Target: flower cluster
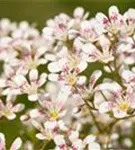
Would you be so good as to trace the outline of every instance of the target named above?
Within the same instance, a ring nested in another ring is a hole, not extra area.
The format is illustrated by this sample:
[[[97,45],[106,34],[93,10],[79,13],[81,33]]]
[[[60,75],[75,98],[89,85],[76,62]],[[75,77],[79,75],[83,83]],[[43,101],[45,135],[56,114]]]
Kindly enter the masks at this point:
[[[84,11],[82,7],[76,8],[73,13],[73,17],[66,14],[62,13],[47,21],[46,25],[43,29],[41,34],[36,28],[34,24],[30,25],[24,20],[18,24],[5,19],[0,19],[0,60],[1,64],[0,85],[0,119],[14,120],[16,117],[16,113],[22,112],[17,115],[26,128],[26,132],[21,133],[22,140],[18,137],[12,144],[10,150],[16,150],[21,147],[28,150],[48,149],[49,145],[56,150],[98,150],[103,149],[107,150],[112,149],[127,149],[132,147],[132,141],[131,134],[133,130],[132,126],[135,122],[134,118],[135,114],[135,37],[135,9],[130,9],[122,15],[116,6],[110,6],[107,16],[100,12],[93,18],[89,18],[89,13]],[[0,150],[5,150],[5,137],[3,133],[0,133]],[[36,139],[27,133],[27,129],[35,135]],[[40,144],[37,143],[41,140]]]

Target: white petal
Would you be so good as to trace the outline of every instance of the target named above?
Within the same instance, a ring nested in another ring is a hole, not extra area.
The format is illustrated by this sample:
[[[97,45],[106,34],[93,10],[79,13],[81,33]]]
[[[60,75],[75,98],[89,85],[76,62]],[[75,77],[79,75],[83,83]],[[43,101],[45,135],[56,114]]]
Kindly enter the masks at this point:
[[[43,30],[43,32],[44,36],[48,37],[52,35],[54,31],[54,29],[49,27],[45,27]]]
[[[41,114],[38,109],[32,109],[29,113],[30,117],[32,118],[36,118],[41,116]]]
[[[46,73],[42,73],[40,76],[39,80],[38,81],[38,85],[41,86],[46,82],[47,74]]]
[[[113,92],[120,92],[121,91],[121,87],[118,83],[112,82],[114,83],[106,83],[108,82],[100,84],[97,86],[96,85],[95,91],[102,90],[100,91],[107,90]]]
[[[79,78],[78,76],[77,84],[81,85],[85,83],[87,78],[85,77],[87,76],[80,76]]]
[[[10,77],[13,73],[14,75],[14,69],[9,65],[4,65],[4,72],[7,77]]]
[[[102,26],[101,25],[101,29],[103,25],[104,28],[107,24],[108,25],[109,20],[108,19],[103,13],[100,12],[96,14],[96,19]],[[106,20],[106,23],[104,23],[104,20]]]
[[[72,131],[69,137],[70,141],[76,141],[74,140],[78,139],[79,135],[78,131]]]
[[[82,18],[84,13],[84,9],[82,7],[78,7],[74,10],[73,14],[75,18]]]
[[[32,69],[29,74],[29,78],[31,82],[33,82],[37,81],[38,77],[38,70],[36,69]]]
[[[109,39],[104,36],[100,36],[99,41],[100,44],[102,48],[106,50],[107,52],[109,49],[110,43]],[[108,53],[109,53],[109,52],[108,51]]]
[[[96,139],[97,138],[93,135],[90,135],[88,136],[84,139],[84,141],[87,145],[88,144],[95,141]]]
[[[65,63],[66,62],[62,60],[64,59],[60,60],[57,62],[51,62],[48,66],[48,70],[51,72],[57,72],[61,71]]]
[[[74,47],[78,50],[82,49],[84,44],[78,39],[75,39],[74,43]]]
[[[91,142],[88,146],[88,150],[100,150],[100,145],[98,143],[94,142],[92,144]]]
[[[22,141],[20,137],[19,137],[17,138],[16,138],[11,147],[10,150],[17,150],[21,147],[22,143]]]
[[[116,108],[114,109],[113,110],[114,117],[118,118],[122,118],[126,116],[128,114],[124,111],[119,110],[121,109]]]
[[[131,19],[132,20],[133,19],[134,21],[135,17],[135,9],[131,8],[124,14],[124,18],[130,20]]]
[[[0,98],[0,110],[4,109],[5,107],[5,105],[4,105],[2,100]]]
[[[58,81],[58,76],[60,75],[56,74],[52,74],[54,73],[48,75],[48,79],[51,81]]]
[[[64,106],[70,94],[70,90],[71,90],[69,86],[62,86],[58,94],[57,95],[57,96],[55,100],[57,102],[55,102],[60,109]]]
[[[38,95],[36,94],[31,94],[33,95],[28,95],[28,98],[29,100],[35,102],[33,101],[37,101],[38,97]]]
[[[34,127],[39,130],[42,130],[42,127],[40,123],[34,120],[31,121],[31,122]]]
[[[68,128],[65,124],[63,120],[59,120],[58,123],[59,128],[60,126],[60,130],[64,131],[68,131]]]
[[[13,112],[19,112],[23,110],[25,106],[25,105],[20,103],[20,104],[15,105],[13,108]]]
[[[12,120],[16,118],[16,114],[12,113],[11,113],[6,116],[9,120]]]
[[[46,138],[42,133],[38,133],[37,135],[36,133],[36,137],[40,140],[45,140]]]
[[[39,57],[43,55],[46,51],[46,47],[40,47],[37,49],[37,53],[36,56]]]
[[[27,121],[29,119],[29,115],[22,115],[20,118],[21,121],[24,122],[22,121]]]
[[[46,121],[44,124],[44,128],[46,129],[50,129],[48,130],[52,129],[51,130],[55,128],[56,126],[56,121]]]
[[[80,72],[84,71],[87,67],[88,66],[87,62],[81,61],[77,67],[79,69],[79,73]]]
[[[19,75],[15,76],[14,80],[17,85],[20,86],[21,86],[27,83],[27,82],[26,78],[22,75]]]
[[[94,54],[97,50],[97,49],[93,44],[89,43],[84,45],[82,50],[86,53],[90,54]]]
[[[62,135],[56,135],[54,138],[54,140],[55,144],[59,146],[65,144],[64,136]]]
[[[109,9],[109,16],[110,18],[114,16],[118,16],[119,12],[118,8],[115,6],[111,6]]]
[[[0,86],[1,88],[6,87],[6,80],[4,79],[0,79]]]
[[[38,61],[38,65],[43,65],[47,63],[47,60],[44,58],[40,58]]]
[[[110,111],[110,109],[111,111],[113,107],[113,103],[109,102],[103,102],[99,107],[99,112],[102,113],[106,113]]]
[[[73,147],[77,147],[77,149],[82,150],[85,146],[82,140],[80,139],[76,139],[76,140],[71,143],[73,143]]]
[[[125,79],[126,82],[129,82],[133,79],[135,79],[135,73],[131,72],[133,71],[128,70],[124,70],[122,73],[122,78]]]
[[[5,135],[2,133],[0,133],[0,150],[5,150]]]
[[[45,57],[47,60],[52,61],[56,61],[56,55],[50,54],[46,54]]]
[[[104,71],[108,73],[111,73],[111,71],[109,67],[108,66],[104,66]]]
[[[94,86],[97,80],[101,77],[102,73],[100,70],[97,70],[93,72],[90,78],[89,83],[90,84],[89,87],[90,88],[92,89]]]

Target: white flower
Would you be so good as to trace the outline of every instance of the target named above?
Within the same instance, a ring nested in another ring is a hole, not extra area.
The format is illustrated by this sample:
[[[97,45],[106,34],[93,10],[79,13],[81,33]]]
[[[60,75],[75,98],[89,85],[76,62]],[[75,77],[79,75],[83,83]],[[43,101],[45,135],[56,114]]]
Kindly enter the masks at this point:
[[[70,88],[71,90],[72,88],[72,87],[78,84],[84,84],[86,80],[86,77],[84,76],[79,76],[80,70],[81,69],[77,68],[74,70],[73,71],[71,70],[70,69],[67,65],[60,74],[50,74],[49,76],[49,80],[52,81],[56,81],[60,83],[62,85],[66,87],[66,86]]]
[[[112,111],[114,116],[114,117],[118,118],[122,118],[127,116],[128,115],[132,114],[134,109],[135,109],[135,102],[134,104],[135,94],[133,88],[129,86],[126,90],[127,91],[122,91],[120,86],[118,84],[114,83],[104,83],[100,85],[99,85],[98,89],[100,89],[103,93],[104,91],[104,90],[109,92],[110,94],[108,97],[105,93],[105,96],[107,100],[107,101],[102,102],[99,107],[99,112],[102,113],[106,113]]]
[[[6,99],[6,103],[5,105],[1,99],[0,102],[0,117],[4,117],[3,116],[7,118],[8,120],[12,120],[16,118],[16,114],[14,113],[17,113],[23,110],[24,108],[24,104],[19,103],[19,104],[14,105],[14,102],[15,100],[12,96],[11,98],[7,99],[9,98]]]
[[[60,129],[64,129],[62,128],[61,127],[61,122],[57,121],[59,122],[55,121],[45,121],[47,122],[43,123],[43,126],[38,122],[34,120],[32,120],[32,123],[35,128],[41,132],[39,133],[37,133],[36,136],[38,139],[43,140],[51,140],[56,138],[54,137],[58,135],[58,132],[63,131]],[[58,141],[59,143],[59,140]]]
[[[80,29],[76,34],[80,35],[78,36],[77,36],[79,40],[81,40],[83,42],[96,42],[102,33],[102,29],[101,28],[95,19],[91,19],[90,21],[84,20],[83,23],[82,21],[80,25]]]
[[[29,81],[27,80],[25,76],[21,75],[19,75],[15,76],[15,82],[18,86],[20,89],[22,93],[27,94],[28,94],[28,99],[32,101],[36,101],[38,98],[38,91],[39,89],[46,81],[47,74],[46,73],[42,73],[38,78],[38,70],[34,69],[32,69],[29,73]]]
[[[12,29],[13,31],[16,27],[16,23],[14,22],[12,23],[8,18],[4,18],[0,20],[0,37],[4,37],[9,35],[10,33],[11,31],[12,33]]]
[[[90,43],[84,44],[83,49],[83,51],[89,55],[89,61],[92,62],[98,61],[102,63],[107,63],[114,60],[114,57],[112,53],[112,50],[110,50],[110,46],[111,44],[109,40],[104,36],[100,36],[99,39],[99,43],[101,47],[101,50],[97,48],[94,44]]]
[[[17,49],[20,53],[19,55],[20,59],[17,61],[21,64],[18,67],[18,72],[20,72],[22,74],[27,74],[29,70],[36,69],[37,69],[37,67],[41,65],[45,65],[47,62],[47,61],[44,57],[45,53],[47,49],[43,44],[42,46],[42,42],[40,38],[37,40],[39,41],[39,45],[38,45],[36,40],[33,41],[33,43],[31,43],[27,41],[23,40],[19,43],[14,46],[16,50]]]
[[[57,93],[58,94],[54,96],[56,97],[47,96],[45,95],[41,97],[40,98],[39,102],[44,112],[44,108],[46,111],[45,113],[48,118],[48,119],[52,120],[56,120],[62,118],[64,115],[65,117],[66,111],[66,107],[65,105],[67,101],[69,94],[69,90],[67,88],[61,87],[60,91]]]
[[[49,39],[53,38],[58,40],[65,41],[68,39],[69,24],[70,18],[70,17],[63,13],[59,15],[54,18],[54,20],[48,20],[47,24],[48,26],[43,29],[44,36],[48,36]]]
[[[103,27],[104,32],[107,32],[112,34],[115,35],[119,34],[119,32],[124,24],[125,22],[123,21],[125,21],[122,15],[118,13],[120,12],[119,11],[117,7],[115,6],[111,6],[109,9],[109,17],[107,17],[102,13],[101,12],[97,13],[96,18],[99,23],[100,23],[101,27],[102,29]]]
[[[32,39],[39,37],[39,31],[35,28],[34,27],[29,25],[27,21],[23,21],[21,22],[20,22],[15,30],[13,30],[11,36],[14,38],[16,38],[29,39],[27,40]]]
[[[50,58],[51,57],[53,61],[48,64],[48,70],[51,72],[57,72],[62,71],[62,69],[66,66],[68,66],[70,69],[71,70],[78,68],[80,69],[80,72],[84,71],[87,67],[88,66],[87,61],[88,61],[85,54],[81,49],[78,44],[77,39],[74,43],[74,46],[75,50],[71,53],[69,53],[67,48],[65,47],[63,47],[59,53],[56,53],[55,57],[54,55],[50,55],[49,60]]]

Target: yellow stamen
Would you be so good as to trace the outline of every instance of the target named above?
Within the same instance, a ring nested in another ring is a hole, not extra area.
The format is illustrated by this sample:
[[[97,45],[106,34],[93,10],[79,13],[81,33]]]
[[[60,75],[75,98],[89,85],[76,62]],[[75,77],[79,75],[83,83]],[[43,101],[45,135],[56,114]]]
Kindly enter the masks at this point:
[[[122,101],[119,105],[120,110],[124,111],[128,111],[129,107],[130,107],[128,102],[124,101]]]
[[[76,83],[76,76],[70,74],[70,75],[67,76],[67,83],[72,86]]]
[[[58,111],[54,111],[50,113],[50,117],[53,119],[57,119],[59,116],[59,112]]]
[[[33,69],[37,68],[37,62],[33,60],[32,60],[30,61],[29,61],[27,65],[27,69],[30,69],[28,70]]]

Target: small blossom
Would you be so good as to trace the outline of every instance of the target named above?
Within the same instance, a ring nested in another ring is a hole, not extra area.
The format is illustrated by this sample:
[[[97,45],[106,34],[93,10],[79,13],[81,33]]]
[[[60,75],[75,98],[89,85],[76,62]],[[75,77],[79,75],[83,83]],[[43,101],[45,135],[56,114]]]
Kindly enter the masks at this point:
[[[20,87],[22,93],[27,94],[28,94],[28,99],[32,101],[36,101],[38,98],[38,90],[46,81],[46,77],[47,77],[46,73],[42,73],[38,79],[38,71],[35,69],[34,69],[30,71],[29,74],[29,81],[26,81],[28,80],[24,77],[26,76],[20,75],[16,76],[16,80],[15,81],[18,86],[19,87]]]
[[[56,122],[58,121],[48,121],[43,124],[43,126],[38,122],[34,120],[32,120],[32,123],[34,127],[40,131],[40,133],[37,133],[36,136],[38,139],[43,140],[51,140],[55,138],[55,137],[58,133],[58,131],[62,131],[63,127],[63,123],[60,121]]]
[[[101,51],[93,44],[89,43],[84,45],[83,47],[83,51],[88,54],[90,58],[89,58],[90,60],[88,61],[93,62],[98,61],[102,63],[107,63],[114,60],[114,56],[113,55],[111,50],[110,52],[110,42],[105,36],[101,36],[99,39],[99,43],[101,47]]]
[[[117,89],[116,85],[115,83],[111,83],[107,84],[105,83],[100,85],[99,84],[99,88],[103,90],[104,92],[104,90],[108,90],[111,94],[111,96],[107,98],[108,100],[109,101],[102,102],[100,106],[99,107],[99,112],[104,113],[112,111],[114,115],[114,117],[118,118],[122,118],[130,114],[131,113],[133,113],[133,111],[135,108],[134,101],[135,95],[133,89],[130,87],[128,87],[126,91],[123,93],[121,90],[121,88]],[[115,89],[113,88],[114,86],[115,88]],[[114,99],[115,97],[115,101]]]
[[[97,13],[96,17],[97,21],[101,24],[101,28],[105,29],[104,30],[104,32],[108,32],[115,35],[119,34],[119,32],[124,23],[124,19],[120,13],[119,15],[119,11],[117,7],[115,6],[111,6],[109,9],[109,17],[107,17],[102,13]]]
[[[10,120],[12,120],[16,118],[16,114],[14,113],[17,113],[23,110],[24,108],[24,104],[19,103],[19,104],[14,105],[13,102],[14,104],[14,100],[11,96],[11,98],[7,99],[9,98],[6,99],[6,103],[5,105],[1,99],[0,102],[0,116],[3,117],[3,116]]]

